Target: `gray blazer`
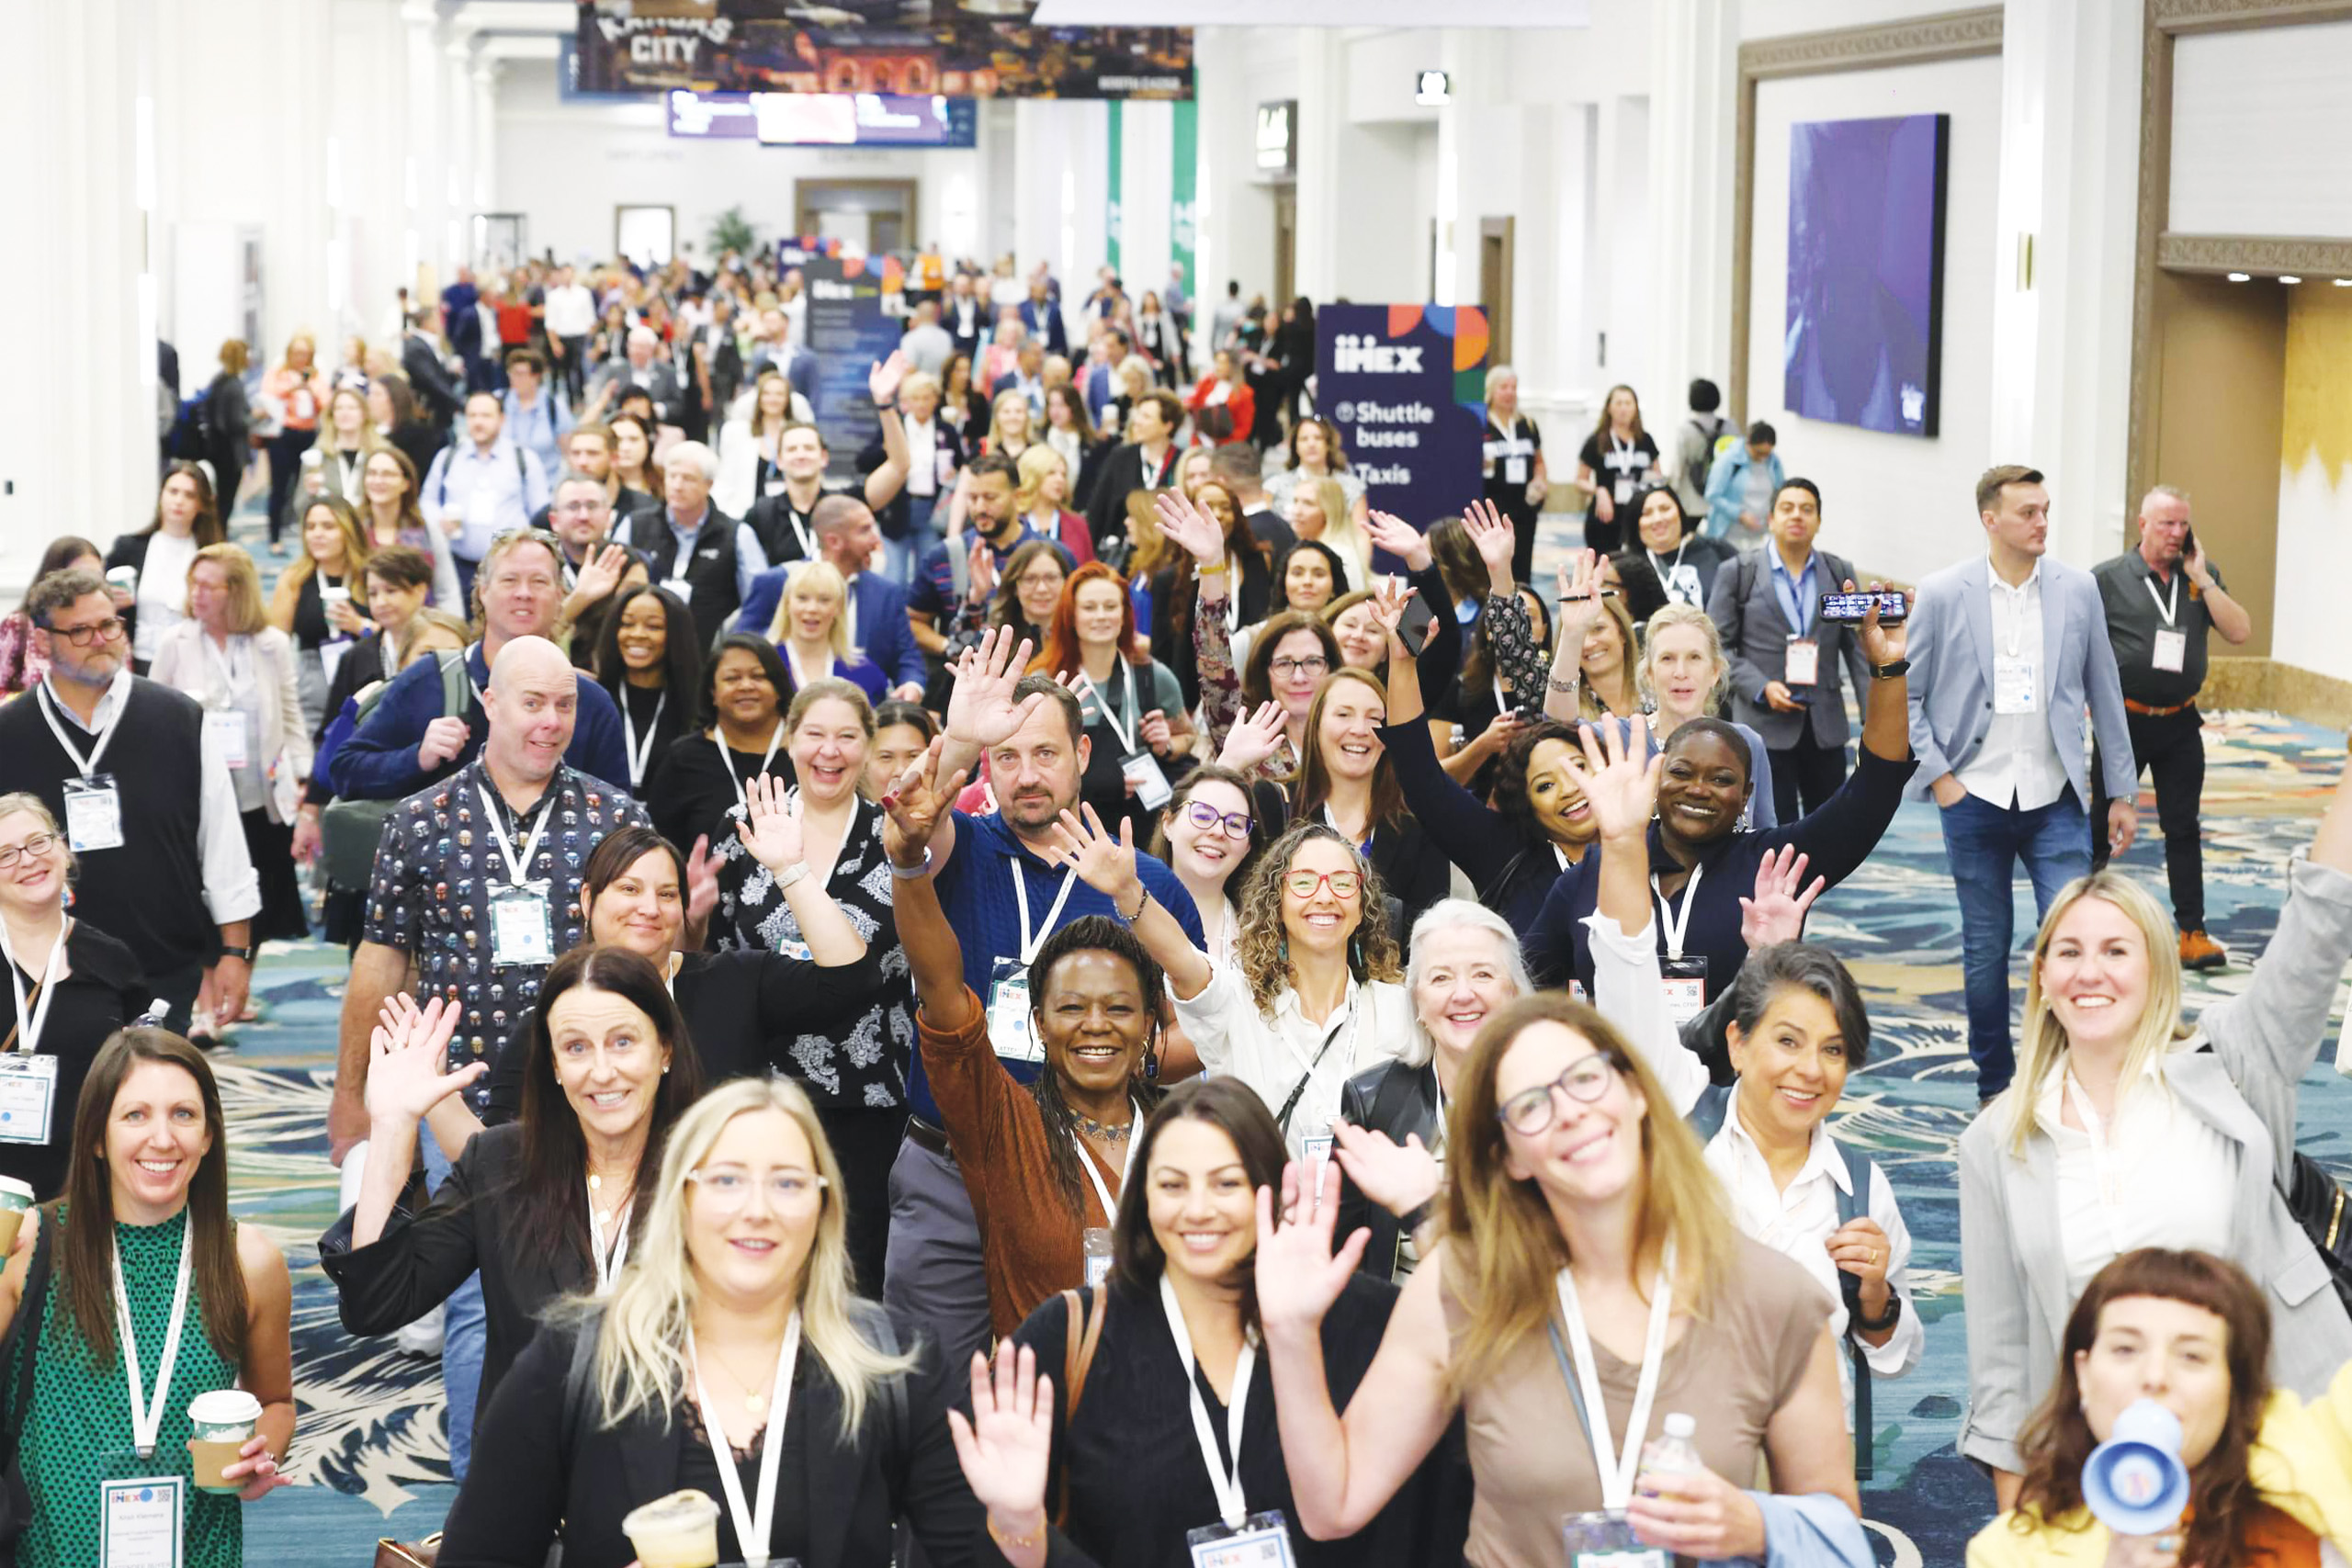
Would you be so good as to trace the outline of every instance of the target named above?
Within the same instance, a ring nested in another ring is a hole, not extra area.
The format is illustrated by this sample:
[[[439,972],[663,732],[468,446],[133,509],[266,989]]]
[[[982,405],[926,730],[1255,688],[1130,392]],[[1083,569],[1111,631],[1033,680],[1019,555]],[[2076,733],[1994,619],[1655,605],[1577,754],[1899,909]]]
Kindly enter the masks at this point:
[[[2273,1317],[2271,1375],[2277,1383],[2308,1399],[2318,1396],[2352,1354],[2352,1320],[2334,1290],[2328,1267],[2280,1195],[2294,1153],[2298,1081],[2317,1057],[2338,977],[2352,952],[2352,877],[2299,858],[2290,868],[2289,899],[2246,991],[2208,1007],[2165,1062],[2165,1078],[2183,1106],[2210,1122],[2238,1151],[2232,1258],[2267,1291]],[[2070,1301],[2058,1218],[2055,1146],[2039,1129],[2030,1134],[2022,1159],[2009,1154],[2012,1120],[2030,1088],[2022,1078],[1970,1125],[1960,1140],[1962,1274],[1966,1289],[1971,1402],[1960,1444],[1962,1456],[2011,1472],[2023,1472],[2018,1438],[2054,1379]]]
[[[1839,664],[1850,676],[1859,697],[1867,702],[1871,677],[1854,626],[1815,618],[1815,635],[1820,649],[1819,681],[1810,688],[1792,688],[1792,694],[1805,704],[1804,713],[1779,712],[1759,699],[1766,683],[1784,679],[1788,638],[1793,631],[1781,606],[1769,556],[1777,547],[1769,541],[1758,550],[1747,552],[1718,569],[1706,609],[1718,630],[1730,668],[1735,718],[1759,733],[1769,750],[1793,749],[1809,722],[1814,741],[1824,748],[1843,749],[1850,735]],[[1816,551],[1815,581],[1822,592],[1836,592],[1855,576],[1851,562],[1825,551]]]
[[[1929,796],[1933,782],[1971,763],[1982,745],[1993,716],[1994,654],[1991,630],[1989,559],[1981,555],[1924,579],[1912,610],[1907,641],[1910,741],[1917,764],[1908,791],[1917,799]],[[2086,810],[2091,798],[2082,728],[2086,705],[2106,764],[2105,794],[2127,801],[2136,796],[2125,708],[2099,592],[2092,575],[2045,555],[2041,562],[2041,603],[2049,694],[2046,716],[2062,766]]]

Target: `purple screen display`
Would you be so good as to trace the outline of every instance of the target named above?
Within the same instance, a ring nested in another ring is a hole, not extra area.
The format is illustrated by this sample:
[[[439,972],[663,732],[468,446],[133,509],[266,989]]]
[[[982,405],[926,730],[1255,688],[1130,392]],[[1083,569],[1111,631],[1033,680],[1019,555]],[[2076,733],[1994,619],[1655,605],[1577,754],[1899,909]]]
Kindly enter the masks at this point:
[[[1783,402],[1801,416],[1900,434],[1933,436],[1938,433],[1945,164],[1948,116],[1918,116],[1795,124],[1792,129]]]

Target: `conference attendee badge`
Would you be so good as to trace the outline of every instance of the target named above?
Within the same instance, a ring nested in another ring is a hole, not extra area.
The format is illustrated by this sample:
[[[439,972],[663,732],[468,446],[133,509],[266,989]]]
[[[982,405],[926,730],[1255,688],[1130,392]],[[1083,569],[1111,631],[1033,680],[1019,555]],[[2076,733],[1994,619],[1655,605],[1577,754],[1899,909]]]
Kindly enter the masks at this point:
[[[549,900],[550,884],[544,879],[492,889],[489,899],[494,966],[550,964],[555,959]]]
[[[93,773],[62,785],[69,847],[76,853],[121,847],[124,842],[119,796],[111,774]]]
[[[1786,643],[1784,682],[1791,686],[1812,686],[1818,682],[1819,645],[1815,639],[1791,635]]]
[[[2152,650],[2152,667],[2158,671],[2182,672],[2185,665],[2186,645],[2186,632],[2160,628],[2154,631]]]
[[[248,767],[251,761],[247,743],[248,737],[245,716],[242,710],[207,709],[204,714],[206,738],[220,753],[226,766],[233,770]]]
[[[1687,1023],[1703,1012],[1707,1004],[1705,993],[1708,965],[1704,955],[1660,958],[1660,968],[1669,1013],[1678,1026]]]
[[[1187,1531],[1187,1548],[1194,1568],[1295,1568],[1295,1560],[1290,1543],[1284,1517],[1278,1509],[1248,1516],[1238,1529],[1216,1524]]]
[[[1082,1233],[1082,1248],[1085,1285],[1100,1290],[1107,1280],[1112,1264],[1113,1232],[1106,1227],[1094,1226],[1085,1228]]]
[[[685,579],[677,576],[662,581],[660,586],[678,598],[681,603],[690,604],[693,593],[693,584]]]
[[[1529,481],[1529,461],[1524,455],[1514,454],[1505,458],[1503,465],[1503,478],[1506,484],[1521,487]]]
[[[1996,654],[1995,660],[1995,712],[1999,715],[2025,715],[2037,712],[2039,694],[2035,660],[2026,657]]]
[[[1624,1509],[1602,1509],[1563,1517],[1562,1526],[1565,1552],[1569,1568],[1671,1568],[1672,1557],[1664,1550],[1643,1545],[1634,1532]]]
[[[182,1544],[187,1478],[174,1475],[101,1482],[101,1512],[100,1568],[183,1568]]]
[[[1044,1047],[1032,1030],[1030,993],[1026,965],[1009,956],[1000,956],[994,961],[988,1006],[989,1030],[994,1053],[1004,1061],[1041,1064],[1044,1060]]]
[[[1146,810],[1158,811],[1172,797],[1172,789],[1159,761],[1148,750],[1140,750],[1121,757],[1119,763],[1123,775],[1133,786],[1136,800]]]
[[[12,1051],[0,1055],[0,1144],[45,1145],[50,1140],[61,1059],[54,1055]]]

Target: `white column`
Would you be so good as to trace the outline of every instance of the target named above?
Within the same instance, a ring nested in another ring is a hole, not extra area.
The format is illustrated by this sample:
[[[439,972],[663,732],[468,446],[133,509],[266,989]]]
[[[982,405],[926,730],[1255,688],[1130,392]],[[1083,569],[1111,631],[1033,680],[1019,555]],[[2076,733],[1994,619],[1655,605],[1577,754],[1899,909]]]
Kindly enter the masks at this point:
[[[474,213],[502,209],[495,186],[496,150],[496,98],[500,62],[491,58],[476,58],[470,71],[472,110],[467,197]]]
[[[1173,118],[1171,106],[1164,102],[1131,102],[1123,106],[1121,189],[1123,215],[1122,276],[1130,299],[1139,300],[1144,290],[1163,290],[1170,265],[1171,230]]]
[[[1337,171],[1339,140],[1345,127],[1348,91],[1346,47],[1342,28],[1324,28],[1298,29],[1299,71],[1295,133],[1297,156],[1296,186],[1295,290],[1312,300],[1329,300],[1338,291],[1339,255],[1347,242],[1351,213],[1369,193],[1342,191]]]
[[[1648,357],[1653,424],[1680,412],[1682,390],[1693,377],[1724,381],[1730,358],[1730,301],[1724,276],[1710,260],[1730,254],[1736,130],[1738,7],[1734,0],[1653,0],[1649,178],[1653,198],[1649,227],[1652,261]]]
[[[437,72],[444,126],[441,165],[429,170],[426,176],[439,188],[442,221],[437,242],[445,279],[454,277],[457,267],[472,265],[476,258],[470,222],[474,209],[471,177],[476,134],[474,96],[471,80],[472,35],[452,23],[443,29]]]
[[[432,0],[405,0],[401,15],[407,30],[407,137],[401,174],[402,202],[406,216],[403,226],[401,282],[412,289],[412,308],[437,303],[438,290],[453,279],[445,248],[446,186],[441,171],[449,141],[443,108],[443,84],[436,10]]]

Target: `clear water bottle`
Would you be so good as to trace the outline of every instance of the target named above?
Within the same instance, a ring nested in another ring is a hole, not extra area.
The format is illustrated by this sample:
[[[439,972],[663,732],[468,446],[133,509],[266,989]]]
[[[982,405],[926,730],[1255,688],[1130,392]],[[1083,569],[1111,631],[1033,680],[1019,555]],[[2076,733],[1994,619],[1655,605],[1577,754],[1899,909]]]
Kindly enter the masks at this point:
[[[1706,1467],[1692,1440],[1697,1427],[1693,1417],[1685,1413],[1670,1413],[1664,1417],[1663,1436],[1645,1445],[1642,1469],[1644,1477],[1658,1477],[1702,1473]],[[1645,1492],[1655,1495],[1655,1487],[1644,1487]]]

